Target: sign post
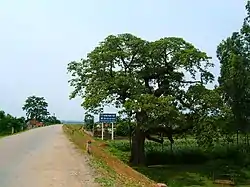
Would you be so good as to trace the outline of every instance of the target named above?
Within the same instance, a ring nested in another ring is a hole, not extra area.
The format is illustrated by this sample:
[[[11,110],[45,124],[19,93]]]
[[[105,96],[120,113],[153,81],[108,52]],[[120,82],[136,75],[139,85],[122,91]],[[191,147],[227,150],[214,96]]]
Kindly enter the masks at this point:
[[[114,124],[112,122],[111,133],[111,139],[114,140]]]
[[[111,139],[114,140],[114,123],[116,120],[116,114],[108,113],[104,113],[100,114],[99,118],[99,122],[101,122],[102,124],[102,141],[104,137],[104,130],[103,123],[107,123],[111,123],[112,127],[111,128]]]
[[[102,141],[104,138],[104,123],[102,123],[102,129],[101,133],[102,137]]]

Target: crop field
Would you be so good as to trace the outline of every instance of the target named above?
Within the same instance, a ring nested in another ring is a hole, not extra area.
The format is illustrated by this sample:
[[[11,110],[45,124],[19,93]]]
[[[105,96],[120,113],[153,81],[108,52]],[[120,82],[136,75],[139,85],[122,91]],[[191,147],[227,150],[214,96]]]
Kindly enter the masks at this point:
[[[186,139],[179,139],[174,143],[172,151],[171,151],[169,142],[167,141],[162,145],[154,142],[146,141],[145,149],[147,157],[147,163],[148,167],[138,167],[134,168],[151,179],[160,182],[166,183],[169,187],[200,186],[222,186],[213,184],[214,180],[218,179],[233,180],[237,185],[235,186],[250,186],[250,167],[248,167],[249,159],[248,153],[244,149],[242,144],[242,151],[239,151],[238,146],[233,145],[229,146],[223,146],[221,143],[208,150],[202,148],[197,145],[195,140],[191,138]],[[128,140],[117,140],[113,141],[108,141],[108,150],[124,162],[128,163],[130,152],[130,145]]]

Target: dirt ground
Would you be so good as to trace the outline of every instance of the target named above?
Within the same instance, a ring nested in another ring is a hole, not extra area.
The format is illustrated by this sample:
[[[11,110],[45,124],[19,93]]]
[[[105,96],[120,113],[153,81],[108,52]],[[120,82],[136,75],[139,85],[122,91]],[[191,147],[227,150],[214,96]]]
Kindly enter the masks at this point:
[[[106,146],[105,142],[100,141],[96,141],[90,136],[85,132],[84,135],[80,135],[82,136],[75,134],[75,136],[73,131],[80,129],[78,128],[80,127],[72,126],[67,126],[66,128],[65,126],[65,131],[71,132],[70,137],[74,138],[74,142],[80,147],[83,149],[86,148],[81,145],[86,145],[81,142],[86,142],[89,140],[93,141],[92,142],[92,155],[97,158],[101,159],[104,162],[111,168],[115,171],[119,180],[120,185],[129,186],[131,186],[129,185],[125,185],[125,183],[132,183],[137,185],[131,185],[132,186],[149,187],[154,186],[157,184],[155,182],[150,180],[146,177],[140,173],[139,173],[124,163],[114,156],[108,153],[104,150]]]

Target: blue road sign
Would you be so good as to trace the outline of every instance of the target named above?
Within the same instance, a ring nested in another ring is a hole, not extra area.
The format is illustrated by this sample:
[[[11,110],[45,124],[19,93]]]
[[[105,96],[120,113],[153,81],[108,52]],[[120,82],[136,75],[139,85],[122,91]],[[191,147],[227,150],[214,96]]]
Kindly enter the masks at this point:
[[[102,113],[104,114],[100,114],[99,118],[99,122],[104,123],[114,123],[116,120],[116,114],[108,113]]]

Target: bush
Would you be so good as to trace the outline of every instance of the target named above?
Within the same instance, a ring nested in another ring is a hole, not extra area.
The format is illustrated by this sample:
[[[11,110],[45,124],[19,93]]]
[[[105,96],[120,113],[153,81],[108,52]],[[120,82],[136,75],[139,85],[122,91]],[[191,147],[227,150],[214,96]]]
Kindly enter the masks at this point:
[[[119,136],[129,136],[130,130],[129,131],[129,126],[127,125],[122,124],[118,124],[116,127],[116,135]]]
[[[0,135],[8,135],[12,133],[12,126],[14,129],[15,133],[19,132],[25,128],[25,118],[21,117],[22,118],[16,118],[8,114],[6,114],[2,111],[0,111]]]
[[[116,135],[119,136],[124,136],[128,137],[130,135],[130,131],[131,132],[134,130],[135,124],[133,123],[131,123],[129,127],[129,123],[125,121],[123,122],[119,122],[116,126]]]

